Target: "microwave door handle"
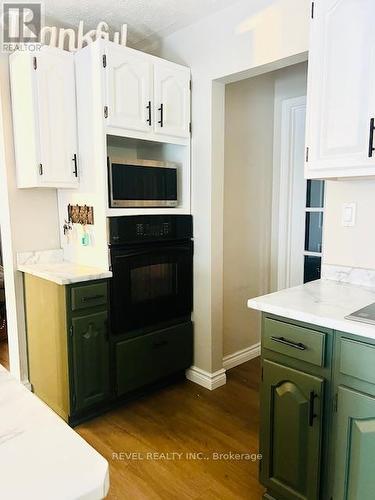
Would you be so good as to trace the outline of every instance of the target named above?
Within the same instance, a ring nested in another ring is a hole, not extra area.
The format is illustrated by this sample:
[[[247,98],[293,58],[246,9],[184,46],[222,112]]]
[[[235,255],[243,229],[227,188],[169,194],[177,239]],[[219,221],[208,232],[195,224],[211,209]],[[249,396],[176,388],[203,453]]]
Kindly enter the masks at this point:
[[[113,208],[114,206],[113,187],[113,180],[112,163],[110,159],[111,158],[108,158],[109,172],[108,178],[109,198],[109,202],[110,208]]]

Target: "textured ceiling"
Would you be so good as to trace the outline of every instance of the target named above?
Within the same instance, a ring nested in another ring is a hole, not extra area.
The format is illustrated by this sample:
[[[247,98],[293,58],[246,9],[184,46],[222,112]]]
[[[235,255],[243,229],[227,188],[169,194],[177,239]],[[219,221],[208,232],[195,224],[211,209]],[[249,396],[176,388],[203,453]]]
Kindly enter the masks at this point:
[[[237,2],[239,0],[44,0],[46,20],[46,25],[55,25],[59,27],[77,27],[80,20],[84,20],[84,31],[95,28],[99,21],[106,21],[112,31],[119,31],[121,24],[128,24],[128,45],[135,47],[141,47],[193,23],[203,17],[218,11]]]

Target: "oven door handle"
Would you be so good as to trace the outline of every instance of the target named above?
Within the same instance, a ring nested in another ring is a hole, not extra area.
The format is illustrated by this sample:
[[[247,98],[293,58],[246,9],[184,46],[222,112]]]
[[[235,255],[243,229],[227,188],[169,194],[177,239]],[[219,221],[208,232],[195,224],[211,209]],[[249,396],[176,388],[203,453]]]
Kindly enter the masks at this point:
[[[167,252],[174,251],[179,253],[182,251],[184,252],[189,251],[193,252],[193,248],[192,245],[182,245],[177,247],[175,246],[170,246],[168,247],[164,246],[160,247],[160,249],[154,246],[140,249],[133,249],[128,252],[123,252],[118,250],[118,252],[114,252],[113,257],[117,257],[130,258],[138,256],[147,255],[151,254],[154,256],[158,255],[159,253],[163,254]],[[160,250],[160,252],[157,251]]]

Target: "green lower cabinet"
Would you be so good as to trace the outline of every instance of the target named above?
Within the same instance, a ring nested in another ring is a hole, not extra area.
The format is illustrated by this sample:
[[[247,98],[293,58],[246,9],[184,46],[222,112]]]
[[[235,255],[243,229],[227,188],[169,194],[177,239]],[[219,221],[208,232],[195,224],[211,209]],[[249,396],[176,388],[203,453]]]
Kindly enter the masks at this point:
[[[263,317],[262,340],[262,366],[260,450],[263,456],[260,471],[260,480],[267,490],[264,498],[278,500],[375,500],[375,340],[266,314]]]
[[[110,392],[109,365],[109,346],[107,326],[107,311],[101,311],[72,318],[71,341],[72,385],[72,409],[76,413],[103,401],[109,396]]]
[[[261,405],[262,409],[261,428],[261,452],[263,456],[261,467],[261,481],[276,498],[291,500],[298,499],[315,500],[319,499],[320,452],[321,454],[323,378],[305,373],[267,360],[263,360],[263,375]]]
[[[334,500],[373,500],[375,496],[375,398],[339,385],[338,390],[337,417],[336,421],[337,433],[335,452],[335,463]]]

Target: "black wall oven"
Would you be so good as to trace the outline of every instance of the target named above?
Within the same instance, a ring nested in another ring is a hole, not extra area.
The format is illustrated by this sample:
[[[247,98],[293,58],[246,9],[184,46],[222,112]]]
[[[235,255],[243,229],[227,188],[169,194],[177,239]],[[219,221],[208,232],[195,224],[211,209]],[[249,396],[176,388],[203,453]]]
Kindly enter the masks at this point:
[[[193,260],[192,217],[183,215],[152,215],[148,216],[136,216],[114,217],[109,219],[109,239],[112,275],[111,286],[111,330],[114,335],[137,334],[146,333],[156,329],[190,320],[193,297]]]

